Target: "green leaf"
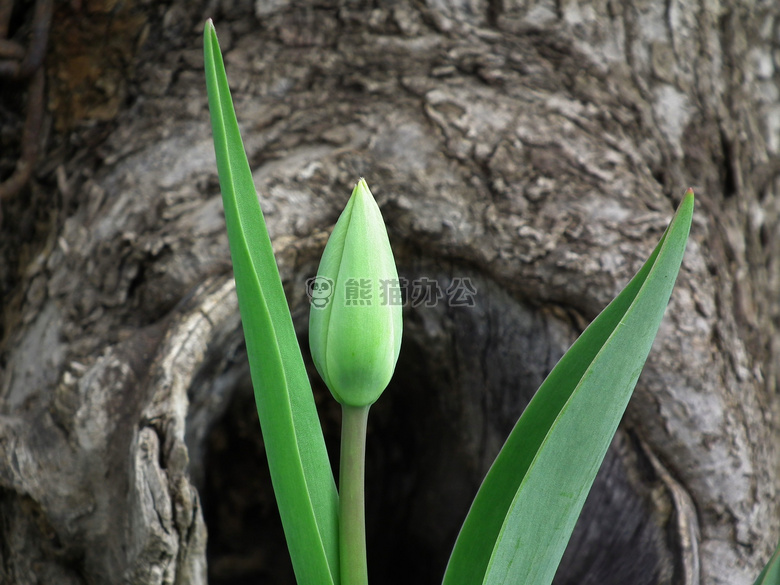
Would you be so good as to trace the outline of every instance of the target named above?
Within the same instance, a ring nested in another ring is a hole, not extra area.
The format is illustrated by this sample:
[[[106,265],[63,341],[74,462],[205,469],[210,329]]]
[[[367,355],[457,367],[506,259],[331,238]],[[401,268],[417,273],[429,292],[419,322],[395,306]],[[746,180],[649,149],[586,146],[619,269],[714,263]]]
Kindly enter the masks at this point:
[[[208,20],[204,32],[204,51],[207,86],[214,142],[237,292],[258,412],[274,489],[296,576],[299,585],[339,585],[338,550],[338,496],[310,386],[240,134],[232,103],[222,58],[213,24]]]
[[[775,552],[753,585],[780,585],[780,543]]]
[[[693,192],[688,190],[672,221],[646,263],[625,288],[588,327],[559,362],[541,386],[514,428],[483,482],[458,537],[444,577],[444,585],[508,584],[547,585],[551,582],[591,486],[633,391],[660,324],[681,264],[689,232],[693,208]]]

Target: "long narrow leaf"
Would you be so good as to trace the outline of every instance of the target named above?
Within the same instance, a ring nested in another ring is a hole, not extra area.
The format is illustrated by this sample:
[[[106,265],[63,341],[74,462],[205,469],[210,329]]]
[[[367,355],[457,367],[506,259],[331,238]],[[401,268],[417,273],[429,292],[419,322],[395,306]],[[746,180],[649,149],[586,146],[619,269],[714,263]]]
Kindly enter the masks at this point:
[[[237,123],[214,26],[209,20],[204,31],[204,50],[207,86],[214,142],[237,292],[258,412],[275,493],[297,580],[300,585],[338,585],[338,496],[309,382],[294,329]]]
[[[780,585],[780,543],[777,549],[764,568],[755,582],[754,585]]]
[[[546,379],[517,423],[482,484],[455,545],[444,579],[444,585],[508,584],[547,585],[551,582],[596,474],[623,414],[658,330],[681,263],[690,227],[693,207],[693,193],[689,190],[670,224],[650,258],[626,287],[580,336]]]

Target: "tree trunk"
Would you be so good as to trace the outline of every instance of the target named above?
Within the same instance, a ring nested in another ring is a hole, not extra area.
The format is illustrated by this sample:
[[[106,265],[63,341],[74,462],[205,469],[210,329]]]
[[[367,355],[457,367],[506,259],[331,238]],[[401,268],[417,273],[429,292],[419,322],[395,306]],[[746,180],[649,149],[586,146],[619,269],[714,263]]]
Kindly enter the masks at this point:
[[[656,243],[687,186],[695,187],[697,202],[690,243],[661,331],[555,581],[564,584],[752,584],[778,538],[780,303],[780,6],[776,2],[435,0],[393,3],[256,1],[154,2],[94,0],[56,5],[45,63],[50,131],[32,183],[3,204],[0,274],[3,312],[0,352],[0,582],[12,584],[294,583],[273,499],[251,393],[216,175],[202,69],[202,24],[214,17],[252,169],[305,353],[308,306],[305,281],[314,274],[323,245],[357,178],[365,175],[384,213],[401,274],[408,281],[404,343],[395,379],[371,413],[368,443],[369,564],[373,583],[437,583],[478,483],[533,392],[566,348],[636,271]],[[8,176],[21,123],[25,87],[3,82],[1,171]],[[319,381],[314,383],[329,448],[338,445],[338,410]],[[31,25],[31,6],[17,5],[9,34],[23,40]]]

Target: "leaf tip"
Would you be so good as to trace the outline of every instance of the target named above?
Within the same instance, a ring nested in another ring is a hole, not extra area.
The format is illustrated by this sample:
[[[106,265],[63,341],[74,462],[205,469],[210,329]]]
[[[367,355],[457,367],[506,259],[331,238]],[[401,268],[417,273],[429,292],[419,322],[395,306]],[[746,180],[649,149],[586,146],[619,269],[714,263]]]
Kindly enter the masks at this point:
[[[678,206],[676,214],[683,214],[692,213],[694,207],[695,201],[694,192],[692,188],[688,188],[685,192],[683,197]]]

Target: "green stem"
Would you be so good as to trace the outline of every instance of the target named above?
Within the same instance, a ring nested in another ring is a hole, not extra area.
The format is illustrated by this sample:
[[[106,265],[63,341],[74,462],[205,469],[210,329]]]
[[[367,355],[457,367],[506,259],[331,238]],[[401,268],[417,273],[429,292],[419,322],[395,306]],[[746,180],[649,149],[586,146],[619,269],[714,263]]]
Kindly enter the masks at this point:
[[[339,496],[340,511],[339,512],[341,585],[368,585],[365,526],[364,480],[365,462],[365,448],[367,421],[369,406],[357,407],[342,405],[342,427]]]

